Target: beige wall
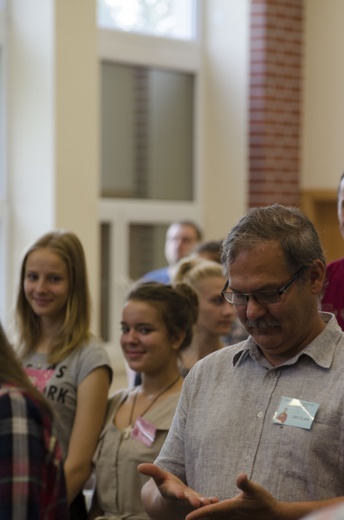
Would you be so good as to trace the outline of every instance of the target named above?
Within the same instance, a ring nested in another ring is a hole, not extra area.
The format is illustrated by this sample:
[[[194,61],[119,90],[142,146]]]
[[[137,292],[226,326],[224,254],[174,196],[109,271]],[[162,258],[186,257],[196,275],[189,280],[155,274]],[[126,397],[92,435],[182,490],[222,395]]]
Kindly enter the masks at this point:
[[[54,116],[53,83],[53,5],[48,1],[43,3],[38,0],[27,3],[19,0],[8,3],[9,13],[8,36],[8,63],[9,61],[7,92],[8,97],[7,112],[8,127],[7,144],[8,187],[10,207],[10,256],[8,264],[9,275],[8,280],[8,304],[6,310],[9,318],[12,314],[14,295],[19,269],[19,263],[24,247],[39,234],[53,226],[55,201],[54,190],[54,151],[52,133]]]
[[[203,137],[204,183],[204,210],[205,232],[208,238],[223,238],[247,209],[248,145],[248,101],[249,79],[249,18],[250,0],[204,0],[204,70],[205,74],[204,97],[204,127],[202,131]]]
[[[305,25],[304,56],[304,80],[302,174],[302,185],[303,189],[320,188],[331,188],[336,189],[340,175],[344,170],[344,63],[343,59],[344,37],[343,27],[344,11],[344,0],[304,0],[305,7],[304,18]]]
[[[344,45],[344,35],[341,22],[344,18],[344,0],[304,0],[305,4],[304,20],[303,121],[302,169],[301,184],[303,195],[303,208],[315,224],[320,235],[328,262],[344,256],[344,242],[339,231],[337,215],[336,192],[340,175],[344,170],[344,148],[343,144],[344,130],[344,64],[342,56]]]
[[[94,306],[94,322],[97,322],[98,303],[98,221],[97,208],[98,186],[98,98],[97,39],[95,21],[95,1],[75,0],[71,2],[62,2],[58,0],[12,0],[8,3],[9,13],[8,36],[8,56],[9,60],[8,81],[8,153],[10,224],[10,250],[7,315],[4,320],[9,322],[12,316],[20,261],[25,247],[43,233],[54,228],[68,228],[77,233],[84,244],[89,268],[91,289]]]

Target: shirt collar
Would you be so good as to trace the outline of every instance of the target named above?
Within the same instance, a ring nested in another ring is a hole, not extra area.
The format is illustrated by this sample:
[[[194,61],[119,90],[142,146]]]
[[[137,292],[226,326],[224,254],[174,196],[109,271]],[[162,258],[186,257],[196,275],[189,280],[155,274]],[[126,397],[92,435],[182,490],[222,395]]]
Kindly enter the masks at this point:
[[[330,368],[335,350],[338,342],[343,338],[343,332],[338,324],[334,315],[329,313],[320,312],[321,317],[326,324],[326,326],[320,334],[300,352],[295,356],[279,366],[285,366],[295,364],[301,356],[306,355],[313,359],[316,364],[324,368]],[[263,366],[269,368],[273,367],[266,359],[259,348],[256,344],[251,336],[245,342],[241,343],[239,349],[233,358],[233,365],[239,367],[249,356]]]

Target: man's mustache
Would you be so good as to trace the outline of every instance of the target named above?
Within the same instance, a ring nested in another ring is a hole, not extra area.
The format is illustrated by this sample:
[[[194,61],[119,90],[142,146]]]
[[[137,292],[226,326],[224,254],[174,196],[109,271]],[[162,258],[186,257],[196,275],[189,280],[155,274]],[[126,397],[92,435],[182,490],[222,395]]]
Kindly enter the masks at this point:
[[[251,329],[266,330],[270,328],[279,328],[280,326],[279,322],[275,320],[271,319],[265,319],[251,320],[247,319],[243,324],[244,325],[246,329]]]

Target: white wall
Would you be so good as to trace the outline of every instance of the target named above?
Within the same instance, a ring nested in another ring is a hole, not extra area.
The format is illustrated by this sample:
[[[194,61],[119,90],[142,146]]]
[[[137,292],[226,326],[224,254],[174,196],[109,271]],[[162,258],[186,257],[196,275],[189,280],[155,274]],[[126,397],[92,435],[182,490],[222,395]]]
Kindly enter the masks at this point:
[[[240,217],[247,211],[248,148],[248,106],[249,84],[249,30],[250,0],[204,0],[205,15],[204,28],[204,56],[205,78],[204,113],[203,145],[204,171],[204,195],[205,233],[210,238],[223,238]]]
[[[11,252],[9,264],[8,305],[7,312],[11,315],[13,304],[20,259],[25,246],[43,232],[54,225],[55,200],[54,189],[55,178],[53,136],[54,109],[53,60],[53,6],[51,2],[13,0],[8,3],[9,16],[8,31],[8,58],[9,65],[7,90],[9,102],[7,106],[8,128],[8,187],[10,207],[10,246]]]
[[[304,0],[305,9],[304,16],[305,25],[304,29],[304,81],[303,114],[302,187],[306,189],[337,189],[339,178],[344,169],[344,62],[343,58],[344,40],[343,22],[344,18],[344,0]]]
[[[89,268],[91,290],[95,308],[94,321],[97,322],[98,296],[98,223],[97,206],[98,184],[98,96],[97,37],[95,21],[95,1],[75,0],[71,3],[58,0],[11,0],[8,4],[9,15],[8,36],[9,69],[8,74],[8,184],[11,234],[8,285],[8,300],[6,322],[10,321],[13,311],[20,261],[25,247],[43,233],[54,228],[68,228],[77,233],[84,244]]]

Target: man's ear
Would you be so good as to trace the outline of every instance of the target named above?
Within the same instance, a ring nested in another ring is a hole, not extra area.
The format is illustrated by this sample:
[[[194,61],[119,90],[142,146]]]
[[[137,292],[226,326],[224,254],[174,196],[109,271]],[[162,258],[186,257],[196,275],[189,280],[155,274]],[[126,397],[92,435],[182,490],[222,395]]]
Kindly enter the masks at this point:
[[[320,295],[322,291],[326,276],[326,267],[320,259],[316,259],[318,260],[313,261],[309,269],[310,274],[311,288],[313,294]]]

